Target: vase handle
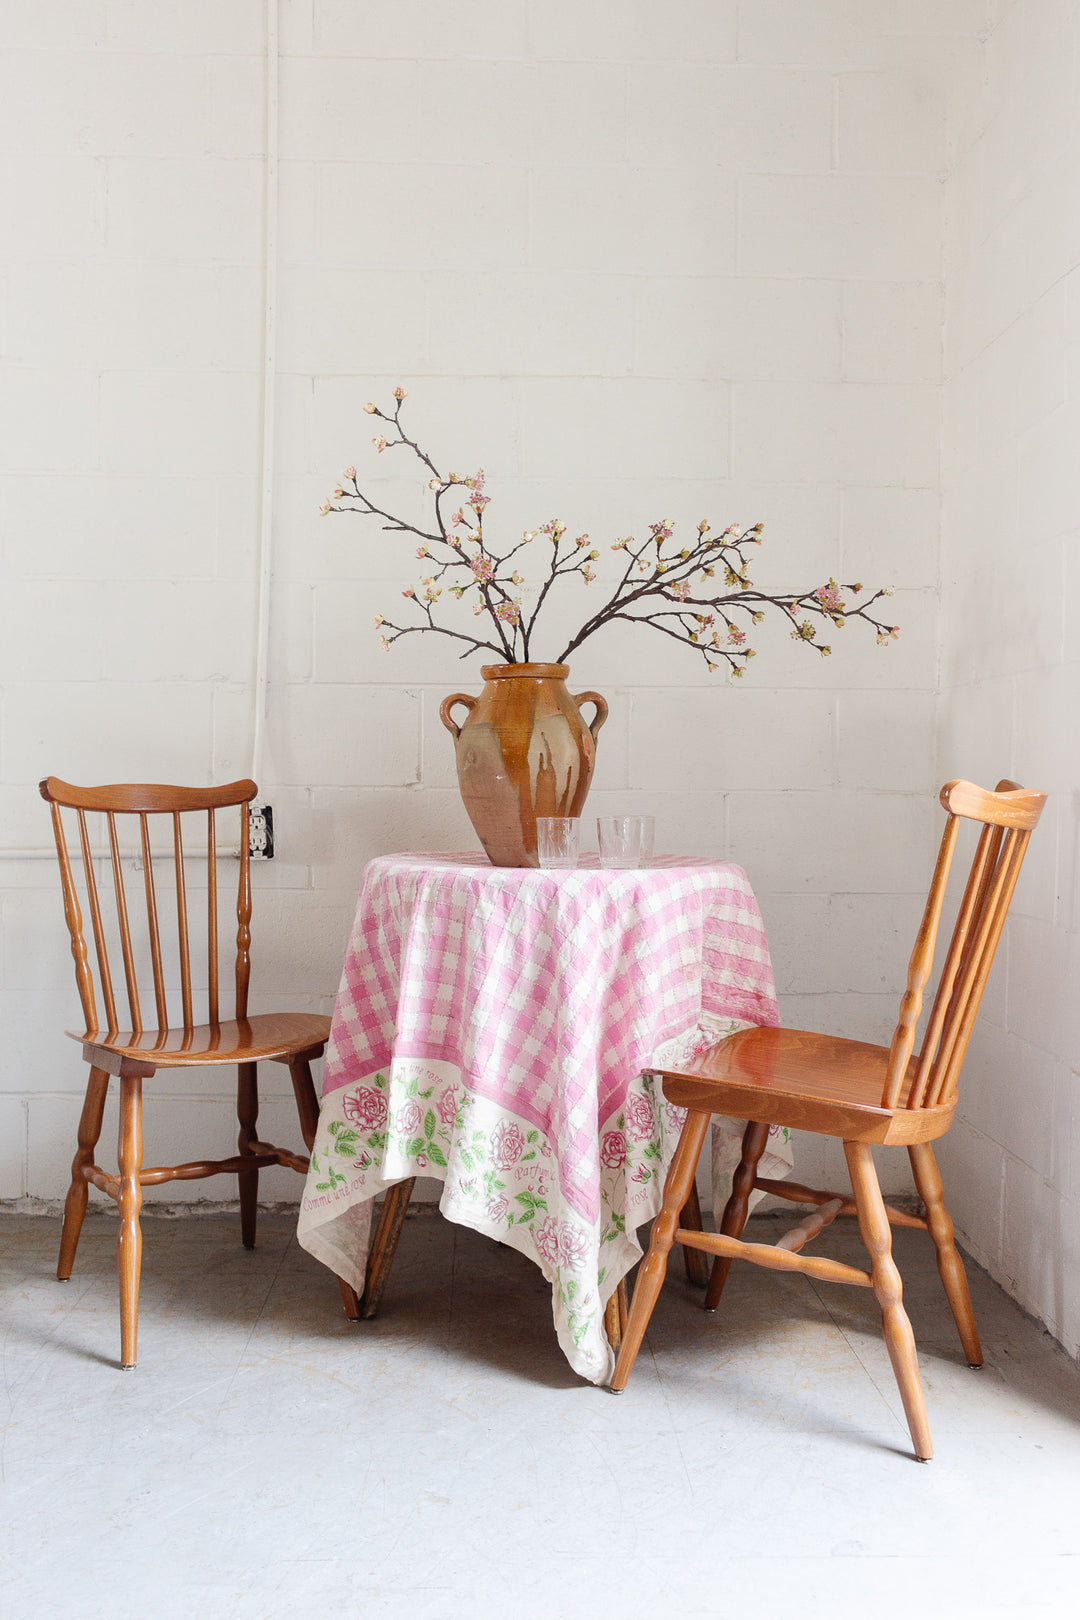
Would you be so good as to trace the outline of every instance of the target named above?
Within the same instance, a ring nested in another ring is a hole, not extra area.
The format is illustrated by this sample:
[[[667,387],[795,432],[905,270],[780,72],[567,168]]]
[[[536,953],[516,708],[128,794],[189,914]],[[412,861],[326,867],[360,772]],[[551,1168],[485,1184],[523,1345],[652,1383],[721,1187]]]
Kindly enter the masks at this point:
[[[607,702],[600,694],[590,691],[574,695],[574,701],[580,709],[581,704],[585,702],[592,702],[595,706],[595,714],[593,720],[588,728],[595,743],[599,731],[608,717],[609,709]]]
[[[477,702],[478,698],[462,693],[456,693],[447,697],[441,704],[439,712],[440,718],[445,727],[453,734],[455,740],[460,736],[461,728],[452,718],[450,712],[453,707],[460,703],[465,705],[470,712]]]

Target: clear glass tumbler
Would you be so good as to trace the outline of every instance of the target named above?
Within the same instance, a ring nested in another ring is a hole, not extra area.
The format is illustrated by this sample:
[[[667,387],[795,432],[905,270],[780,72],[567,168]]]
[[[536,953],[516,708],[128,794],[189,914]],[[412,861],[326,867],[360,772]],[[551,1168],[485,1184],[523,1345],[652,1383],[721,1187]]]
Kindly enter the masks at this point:
[[[538,859],[540,867],[546,869],[572,869],[578,866],[579,817],[536,817]]]
[[[627,869],[648,867],[653,853],[655,817],[646,815],[628,815],[624,816],[603,816],[597,818],[600,864],[602,868],[622,868]]]

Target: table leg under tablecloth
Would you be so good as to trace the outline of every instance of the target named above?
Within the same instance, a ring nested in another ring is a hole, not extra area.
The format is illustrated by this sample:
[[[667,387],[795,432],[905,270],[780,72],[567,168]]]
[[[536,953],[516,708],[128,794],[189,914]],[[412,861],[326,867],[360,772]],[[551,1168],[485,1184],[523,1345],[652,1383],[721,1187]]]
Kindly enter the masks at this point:
[[[458,1067],[441,1060],[395,1059],[388,1067],[325,1096],[301,1210],[298,1241],[363,1295],[362,1315],[375,1314],[409,1197],[405,1187],[419,1172],[444,1181],[439,1208],[450,1219],[519,1250],[541,1268],[552,1287],[554,1326],[571,1366],[591,1382],[604,1383],[614,1366],[610,1335],[619,1331],[619,1305],[609,1303],[643,1252],[636,1230],[657,1212],[666,1171],[684,1116],[664,1099],[657,1077],[648,1071],[634,1078],[624,1099],[591,1138],[574,1138],[574,1151],[499,1104],[469,1091]],[[713,1162],[721,1211],[739,1153],[740,1123],[717,1120]],[[790,1170],[790,1146],[778,1137],[765,1172],[779,1178]],[[386,1196],[369,1267],[367,1261],[373,1199],[380,1191]],[[592,1142],[592,1183],[580,1171],[582,1142]],[[700,1223],[700,1214],[688,1209],[687,1226]]]

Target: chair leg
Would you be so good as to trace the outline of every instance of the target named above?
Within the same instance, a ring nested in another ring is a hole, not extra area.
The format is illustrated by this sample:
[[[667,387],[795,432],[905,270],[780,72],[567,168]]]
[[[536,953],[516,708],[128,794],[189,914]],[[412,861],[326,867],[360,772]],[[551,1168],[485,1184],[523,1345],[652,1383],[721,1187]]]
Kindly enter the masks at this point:
[[[900,1393],[916,1456],[920,1461],[930,1461],[933,1452],[912,1327],[902,1303],[902,1281],[891,1252],[891,1231],[869,1143],[845,1142],[844,1149],[848,1165],[862,1238],[871,1258],[871,1274],[874,1290],[881,1308],[884,1336]]]
[[[361,1315],[366,1321],[376,1315],[393,1262],[401,1231],[415,1184],[414,1177],[391,1186],[385,1192],[380,1216],[372,1242],[366,1271],[364,1292],[360,1310]]]
[[[57,1270],[58,1280],[69,1280],[72,1271],[88,1199],[88,1184],[83,1169],[94,1162],[94,1151],[101,1132],[109,1078],[105,1070],[91,1067],[78,1130],[78,1146],[72,1163],[71,1184],[66,1197]]]
[[[689,1111],[668,1174],[661,1208],[653,1224],[649,1250],[640,1266],[614,1374],[609,1387],[616,1392],[625,1389],[664,1280],[668,1256],[674,1242],[680,1214],[687,1201],[711,1116],[708,1112]]]
[[[929,1143],[911,1145],[908,1151],[917,1188],[926,1208],[927,1224],[936,1249],[938,1269],[969,1365],[978,1368],[984,1363],[963,1263],[954,1241],[953,1225],[943,1202],[941,1181],[935,1157]]]
[[[750,1196],[753,1192],[757,1168],[768,1140],[769,1124],[751,1121],[747,1125],[743,1138],[742,1157],[733,1177],[731,1193],[724,1210],[719,1231],[724,1235],[740,1239],[748,1216]],[[714,1259],[704,1302],[705,1311],[714,1311],[718,1306],[732,1263],[730,1256],[718,1256]]]
[[[306,1059],[292,1058],[288,1065],[296,1102],[302,1137],[310,1154],[316,1138],[320,1111],[309,1064]],[[361,1315],[360,1302],[356,1292],[346,1280],[337,1276],[345,1316],[352,1321],[359,1320]]]
[[[683,1257],[687,1280],[694,1286],[706,1288],[709,1278],[709,1266],[707,1254],[700,1250],[683,1246]],[[695,1181],[691,1186],[689,1197],[680,1217],[680,1224],[685,1229],[699,1232],[703,1230],[700,1202]]]
[[[257,1067],[256,1063],[243,1063],[238,1066],[237,1111],[239,1127],[238,1150],[241,1155],[251,1154],[255,1162],[251,1169],[244,1169],[238,1172],[238,1192],[240,1207],[241,1232],[243,1247],[254,1250],[256,1240],[257,1210],[259,1173],[252,1145],[258,1140],[257,1129],[258,1108]]]
[[[142,1189],[139,1177],[142,1157],[142,1133],[141,1116],[142,1082],[140,1077],[121,1077],[120,1118],[118,1153],[120,1182],[118,1199],[120,1220],[117,1241],[121,1326],[121,1366],[125,1369],[135,1368],[136,1360],[139,1291],[141,1267],[141,1231],[139,1218],[142,1201]]]

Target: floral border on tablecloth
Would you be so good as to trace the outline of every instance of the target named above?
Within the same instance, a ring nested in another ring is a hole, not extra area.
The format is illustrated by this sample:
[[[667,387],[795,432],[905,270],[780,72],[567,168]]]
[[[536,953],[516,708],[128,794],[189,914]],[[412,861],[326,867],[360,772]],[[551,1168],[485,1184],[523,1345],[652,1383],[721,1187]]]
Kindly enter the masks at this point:
[[[553,1289],[553,1318],[560,1343],[573,1369],[594,1383],[605,1383],[613,1370],[613,1358],[603,1325],[603,1309],[614,1288],[642,1255],[635,1230],[658,1211],[663,1180],[686,1116],[663,1098],[658,1077],[647,1071],[635,1077],[622,1104],[602,1125],[597,1137],[600,1210],[598,1221],[589,1224],[561,1193],[556,1146],[536,1127],[467,1088],[456,1066],[443,1060],[396,1058],[389,1064],[325,1096],[301,1206],[298,1234],[301,1245],[362,1291],[373,1197],[390,1185],[417,1174],[443,1180],[440,1208],[448,1218],[519,1250],[540,1267]],[[734,1122],[714,1121],[714,1168],[738,1157],[739,1128]],[[717,1037],[717,1029],[698,1029],[665,1046],[657,1057],[670,1064]],[[790,1148],[778,1141],[762,1173],[785,1175],[791,1167]],[[732,1021],[721,1033],[745,1026]],[[717,1131],[724,1151],[717,1157]]]

